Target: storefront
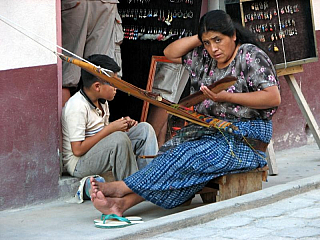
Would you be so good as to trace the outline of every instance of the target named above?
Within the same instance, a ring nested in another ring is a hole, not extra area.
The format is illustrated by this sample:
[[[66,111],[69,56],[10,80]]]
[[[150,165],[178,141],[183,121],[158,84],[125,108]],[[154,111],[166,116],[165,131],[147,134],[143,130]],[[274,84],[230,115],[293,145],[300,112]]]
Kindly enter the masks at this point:
[[[0,46],[2,54],[0,68],[0,75],[2,110],[1,119],[0,170],[1,176],[0,210],[34,204],[49,200],[56,199],[65,193],[59,184],[60,170],[61,137],[60,132],[61,94],[61,63],[53,53],[40,46],[11,27],[0,21]],[[120,1],[119,7],[120,13],[123,17],[123,25],[125,32],[125,38],[121,46],[123,61],[123,79],[141,88],[146,88],[152,55],[161,55],[165,46],[176,38],[196,33],[197,22],[202,14],[209,9],[225,8],[224,1],[163,1],[129,1]],[[56,44],[61,45],[60,0],[30,1],[26,3],[16,0],[0,3],[0,15],[13,21],[19,25]],[[274,147],[276,151],[301,146],[314,142],[313,136],[310,132],[309,127],[284,77],[280,77],[282,98],[282,103],[274,119]],[[318,79],[320,72],[319,61],[311,61],[303,64],[303,71],[294,75],[315,119],[319,125],[320,113],[320,104],[318,90],[320,86]],[[118,108],[139,121],[144,102],[119,91],[111,107],[114,117],[119,116]],[[313,36],[316,48],[307,52],[313,59],[319,50],[320,40],[320,0],[314,0],[309,8],[313,7],[314,13],[315,32]],[[297,29],[298,37],[304,36],[306,41],[289,43],[290,53],[302,54],[303,45],[310,37],[306,37],[304,31],[311,32],[307,29]],[[303,19],[294,17],[299,14],[293,13],[291,18],[299,25]],[[309,57],[298,55],[301,60]],[[270,44],[274,43],[268,33]],[[254,1],[259,4],[267,1]],[[277,45],[280,53],[282,47]],[[146,2],[142,6],[139,2]]]

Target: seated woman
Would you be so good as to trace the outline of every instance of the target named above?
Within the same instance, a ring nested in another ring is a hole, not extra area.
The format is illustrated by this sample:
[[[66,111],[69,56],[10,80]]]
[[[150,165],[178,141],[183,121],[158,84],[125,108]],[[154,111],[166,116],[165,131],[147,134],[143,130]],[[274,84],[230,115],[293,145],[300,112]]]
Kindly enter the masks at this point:
[[[281,101],[278,82],[273,64],[265,52],[259,48],[254,35],[240,25],[233,22],[228,14],[220,10],[207,12],[200,20],[198,35],[182,38],[168,45],[164,52],[167,58],[176,63],[182,63],[190,73],[191,81],[191,93],[201,90],[207,99],[195,106],[195,110],[200,113],[231,122],[239,128],[233,134],[199,126],[189,125],[180,131],[184,134],[177,134],[174,142],[163,144],[168,150],[159,155],[146,167],[121,181],[106,183],[101,183],[91,178],[91,198],[95,207],[104,214],[116,214],[120,216],[129,208],[145,200],[167,209],[173,208],[190,199],[212,179],[225,174],[251,170],[267,165],[264,151],[272,136],[272,123],[271,119]],[[227,76],[233,76],[237,77],[237,82],[227,90],[216,94],[205,87]],[[191,137],[186,140],[183,136],[190,136],[191,132]],[[255,145],[250,143],[255,141]]]

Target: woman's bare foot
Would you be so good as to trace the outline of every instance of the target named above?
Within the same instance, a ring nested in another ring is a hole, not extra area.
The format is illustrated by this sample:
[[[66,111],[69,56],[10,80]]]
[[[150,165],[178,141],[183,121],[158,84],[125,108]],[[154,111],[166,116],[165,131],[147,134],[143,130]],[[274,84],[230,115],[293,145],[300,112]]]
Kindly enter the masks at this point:
[[[91,201],[92,201],[95,208],[104,214],[115,214],[119,216],[122,216],[124,211],[127,209],[123,209],[124,203],[123,199],[121,198],[109,198],[105,197],[103,193],[100,191],[96,192],[98,193],[92,193],[91,197]]]
[[[108,183],[106,183],[98,182],[94,177],[90,177],[91,191],[90,195],[91,195],[92,198],[93,193],[96,193],[100,191],[105,195],[103,196],[110,197],[117,197],[119,196],[114,196],[114,192],[112,188],[108,186]]]
[[[127,194],[132,193],[132,190],[128,188],[124,182],[123,181],[107,182],[98,182],[95,178],[91,177],[90,176],[91,190],[90,196],[91,195],[100,191],[103,193],[105,197],[121,198]]]

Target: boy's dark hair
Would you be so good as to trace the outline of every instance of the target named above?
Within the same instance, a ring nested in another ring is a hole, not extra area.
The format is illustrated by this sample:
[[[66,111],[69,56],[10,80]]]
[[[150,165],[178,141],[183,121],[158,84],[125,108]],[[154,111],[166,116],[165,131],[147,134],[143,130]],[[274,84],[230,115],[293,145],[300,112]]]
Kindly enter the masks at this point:
[[[95,54],[90,56],[85,60],[87,60],[97,66],[110,70],[115,73],[119,72],[120,70],[120,68],[118,64],[110,57],[106,55],[99,54]],[[81,79],[80,81],[83,86],[84,87],[88,88],[95,82],[103,82],[100,80],[95,76],[83,69],[81,69]]]

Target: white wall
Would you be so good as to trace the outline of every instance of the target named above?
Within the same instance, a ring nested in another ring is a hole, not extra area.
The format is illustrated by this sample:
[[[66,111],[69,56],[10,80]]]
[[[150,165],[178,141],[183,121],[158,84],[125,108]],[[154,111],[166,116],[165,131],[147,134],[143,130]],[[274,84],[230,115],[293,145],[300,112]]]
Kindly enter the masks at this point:
[[[57,57],[51,52],[22,34],[2,21],[8,19],[17,28],[29,34],[41,42],[47,47],[53,50],[56,50],[55,46],[57,41],[56,38],[56,0],[0,0],[0,51],[1,55],[0,62],[0,70],[4,70],[27,67],[54,64],[57,62]],[[40,39],[36,35],[48,40],[49,43]],[[21,29],[21,27],[27,30],[27,31]]]
[[[320,0],[314,0],[312,1],[313,5],[313,12],[314,16],[315,30],[320,30]]]

